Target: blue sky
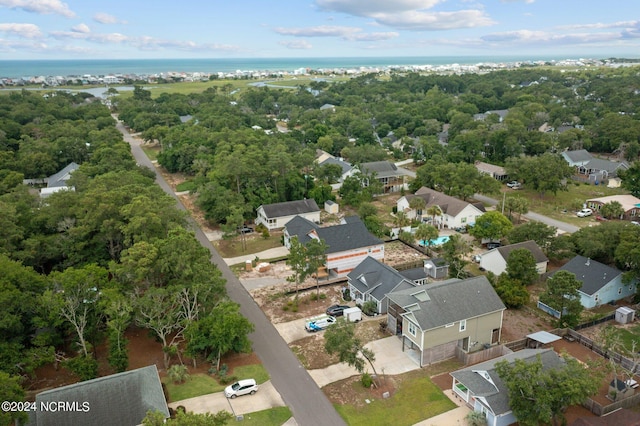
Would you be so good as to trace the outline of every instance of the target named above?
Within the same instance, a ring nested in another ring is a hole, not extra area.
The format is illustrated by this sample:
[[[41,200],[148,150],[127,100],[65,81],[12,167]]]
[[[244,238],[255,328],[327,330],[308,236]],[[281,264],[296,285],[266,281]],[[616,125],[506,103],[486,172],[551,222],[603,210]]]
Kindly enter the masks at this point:
[[[0,0],[0,59],[103,59],[168,58],[243,58],[421,56],[487,56],[512,55],[538,57],[640,57],[640,0],[277,0],[171,0],[107,0]]]

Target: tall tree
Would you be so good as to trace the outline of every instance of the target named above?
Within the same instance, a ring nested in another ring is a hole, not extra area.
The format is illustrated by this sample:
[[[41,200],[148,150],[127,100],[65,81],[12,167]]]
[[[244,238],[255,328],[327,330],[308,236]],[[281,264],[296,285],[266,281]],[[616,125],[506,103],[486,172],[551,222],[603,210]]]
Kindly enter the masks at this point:
[[[360,339],[355,336],[355,323],[350,322],[340,318],[337,323],[327,329],[324,336],[325,340],[325,349],[329,355],[337,354],[339,358],[340,362],[344,362],[353,367],[361,374],[364,374],[365,362],[369,364],[376,376],[377,374],[374,364],[375,358],[374,352],[363,345]]]
[[[555,425],[566,424],[563,413],[571,405],[581,404],[586,398],[597,393],[603,376],[601,369],[583,365],[573,357],[563,355],[564,365],[556,368],[549,368],[544,366],[540,357],[535,361],[516,360],[511,364],[505,361],[498,362],[495,367],[497,373],[507,386],[510,406],[519,423],[524,426],[535,426],[541,424],[551,424]]]
[[[513,280],[517,280],[526,286],[532,284],[539,276],[536,266],[536,261],[533,255],[529,250],[523,248],[514,250],[509,253],[506,265],[506,274]]]
[[[423,243],[422,245],[428,249],[431,253],[431,246],[433,241],[438,237],[439,233],[436,227],[430,224],[422,223],[418,226],[415,232],[415,237],[418,241]]]
[[[506,216],[496,211],[490,211],[477,218],[474,226],[470,228],[469,233],[473,236],[479,239],[498,240],[506,236],[513,226]]]
[[[306,244],[307,265],[310,275],[315,275],[316,281],[316,293],[319,297],[319,275],[320,269],[326,265],[327,258],[326,253],[328,246],[324,240],[320,239],[313,239]]]
[[[578,281],[573,273],[560,270],[547,280],[547,289],[544,293],[540,295],[540,301],[546,304],[560,313],[560,318],[556,321],[560,327],[574,326],[579,323],[580,315],[584,308],[581,303],[578,291],[582,287],[582,282]]]

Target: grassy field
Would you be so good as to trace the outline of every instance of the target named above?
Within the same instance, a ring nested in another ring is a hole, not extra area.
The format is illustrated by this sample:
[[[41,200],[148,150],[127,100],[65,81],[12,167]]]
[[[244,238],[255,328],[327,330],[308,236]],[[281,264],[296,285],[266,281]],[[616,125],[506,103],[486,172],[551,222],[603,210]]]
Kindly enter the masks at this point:
[[[213,242],[217,251],[218,251],[223,258],[230,258],[263,251],[268,249],[282,246],[281,239],[281,234],[270,235],[267,239],[263,238],[260,234],[255,232],[246,236],[246,250],[242,249],[241,237],[239,236],[229,240],[219,240]]]
[[[244,426],[280,426],[290,418],[292,414],[288,407],[284,406],[285,407],[275,407],[271,409],[250,413],[243,416],[244,418],[241,424]]]
[[[233,369],[232,375],[238,377],[238,379],[251,378],[255,379],[258,384],[264,383],[270,379],[269,375],[266,369],[260,364],[252,364],[250,365],[240,366]]]
[[[223,391],[226,385],[221,385],[212,377],[206,374],[193,374],[182,384],[175,384],[167,378],[164,378],[163,381],[167,389],[169,395],[170,401],[174,402],[194,397]]]
[[[605,186],[597,186],[585,184],[576,184],[569,182],[567,191],[560,191],[555,194],[549,193],[542,196],[537,192],[525,188],[518,191],[507,189],[506,194],[507,197],[516,195],[526,197],[529,201],[529,210],[573,225],[582,227],[595,223],[595,217],[579,218],[575,213],[587,199],[596,198],[613,195],[617,195],[626,193],[622,188],[609,188]]]
[[[424,419],[432,417],[457,407],[428,377],[424,377],[424,371],[406,373],[412,376],[402,382],[397,392],[389,399],[375,400],[361,408],[350,405],[335,405],[336,409],[350,426],[383,426],[391,423],[397,426],[412,425]],[[354,392],[359,392],[362,388],[358,381],[354,385]]]

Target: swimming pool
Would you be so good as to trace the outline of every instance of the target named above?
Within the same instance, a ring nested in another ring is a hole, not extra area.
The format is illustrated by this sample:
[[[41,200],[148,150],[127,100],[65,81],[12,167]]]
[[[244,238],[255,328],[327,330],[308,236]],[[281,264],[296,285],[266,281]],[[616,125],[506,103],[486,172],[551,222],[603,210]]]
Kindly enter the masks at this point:
[[[447,242],[450,238],[449,236],[439,236],[438,238],[431,240],[427,241],[423,240],[419,241],[419,245],[422,246],[428,246],[426,245],[434,246],[438,246],[443,244]]]

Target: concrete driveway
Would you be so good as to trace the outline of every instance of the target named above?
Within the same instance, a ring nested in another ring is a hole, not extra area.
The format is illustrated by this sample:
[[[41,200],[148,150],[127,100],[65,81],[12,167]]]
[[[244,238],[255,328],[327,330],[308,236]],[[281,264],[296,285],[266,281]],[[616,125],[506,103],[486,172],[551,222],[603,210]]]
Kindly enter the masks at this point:
[[[280,395],[275,389],[269,380],[259,386],[258,392],[253,395],[247,395],[238,397],[234,399],[227,399],[223,392],[219,392],[170,403],[169,406],[174,409],[178,406],[184,406],[187,411],[197,413],[214,413],[224,410],[230,412],[235,415],[240,414],[245,414],[285,405]]]
[[[378,374],[384,374],[395,375],[419,369],[419,367],[406,353],[402,351],[401,341],[395,336],[392,336],[367,343],[365,347],[373,351],[376,359],[373,363]],[[310,370],[309,373],[319,387],[359,374],[355,369],[344,363],[338,363],[323,369]],[[370,367],[367,363],[366,367],[368,371]]]
[[[305,318],[283,323],[278,323],[273,325],[285,341],[288,344],[294,341],[301,339],[310,335],[310,333],[306,331],[304,327],[307,320]]]

